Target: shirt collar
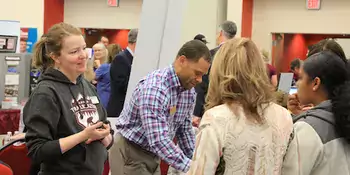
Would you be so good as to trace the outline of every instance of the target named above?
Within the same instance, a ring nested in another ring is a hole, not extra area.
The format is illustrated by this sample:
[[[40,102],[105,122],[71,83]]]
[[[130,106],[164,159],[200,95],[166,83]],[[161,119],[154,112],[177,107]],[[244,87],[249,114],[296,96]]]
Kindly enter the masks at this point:
[[[129,51],[132,56],[134,56],[134,54],[132,50],[128,47],[126,49]]]
[[[170,66],[169,67],[169,71],[171,79],[171,83],[170,81],[171,86],[176,87],[180,92],[181,90],[181,92],[186,90],[186,89],[182,87],[180,80],[178,76],[175,71],[175,69],[173,65],[172,65]]]

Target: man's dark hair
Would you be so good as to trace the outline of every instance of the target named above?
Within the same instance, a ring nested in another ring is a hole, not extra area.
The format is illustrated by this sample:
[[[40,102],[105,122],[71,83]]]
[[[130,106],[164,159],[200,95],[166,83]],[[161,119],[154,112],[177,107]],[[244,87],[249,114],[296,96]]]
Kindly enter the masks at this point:
[[[237,27],[235,23],[231,21],[224,21],[220,26],[221,30],[223,31],[223,35],[228,39],[230,39],[234,38],[237,32]]]
[[[103,35],[102,34],[99,38],[99,42],[100,40],[101,42],[102,38],[106,38],[109,39],[107,36]]]
[[[296,68],[300,68],[301,64],[301,60],[299,58],[295,58],[297,59],[292,60],[290,64],[291,70],[295,70]]]
[[[180,49],[177,55],[177,57],[184,56],[188,59],[196,62],[197,61],[201,58],[205,59],[206,61],[211,62],[211,57],[210,52],[207,46],[202,42],[198,40],[193,40],[186,42]]]

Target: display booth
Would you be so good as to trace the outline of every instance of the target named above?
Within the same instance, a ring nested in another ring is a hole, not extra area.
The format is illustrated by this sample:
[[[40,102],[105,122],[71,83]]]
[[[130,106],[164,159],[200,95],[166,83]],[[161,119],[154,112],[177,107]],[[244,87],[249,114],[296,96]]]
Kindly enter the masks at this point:
[[[21,113],[22,105],[21,107],[20,102],[28,97],[30,92],[30,88],[31,54],[5,53],[0,53],[0,99],[1,103],[0,116],[0,136],[7,133],[9,131],[13,133],[20,130],[19,124]]]
[[[31,54],[4,53],[0,53],[0,101],[7,101],[13,103],[18,103],[25,98],[29,97],[30,87],[30,76],[31,66],[30,68],[31,60]]]

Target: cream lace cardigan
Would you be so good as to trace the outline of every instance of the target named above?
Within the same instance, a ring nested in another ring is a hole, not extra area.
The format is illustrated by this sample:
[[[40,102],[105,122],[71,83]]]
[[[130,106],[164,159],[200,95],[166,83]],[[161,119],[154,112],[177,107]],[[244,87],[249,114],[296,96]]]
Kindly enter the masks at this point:
[[[204,115],[200,124],[199,131],[196,137],[196,146],[190,170],[187,174],[192,175],[214,175],[218,166],[221,156],[225,162],[225,175],[277,175],[281,174],[282,164],[293,126],[291,115],[286,109],[274,103],[263,106],[264,110],[263,116],[266,122],[263,124],[255,124],[247,120],[242,108],[239,106],[237,112],[233,113],[231,109],[226,105],[221,105],[208,110]]]

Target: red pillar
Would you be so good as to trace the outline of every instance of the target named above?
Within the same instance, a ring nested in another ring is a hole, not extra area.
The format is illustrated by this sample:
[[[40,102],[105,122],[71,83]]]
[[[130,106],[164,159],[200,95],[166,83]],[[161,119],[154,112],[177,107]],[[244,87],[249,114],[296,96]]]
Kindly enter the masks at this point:
[[[252,29],[253,11],[253,4],[254,0],[243,0],[242,5],[242,16],[241,33],[241,37],[244,37],[251,38],[252,33]]]
[[[44,33],[46,33],[53,24],[59,23],[64,21],[64,0],[44,0]]]

